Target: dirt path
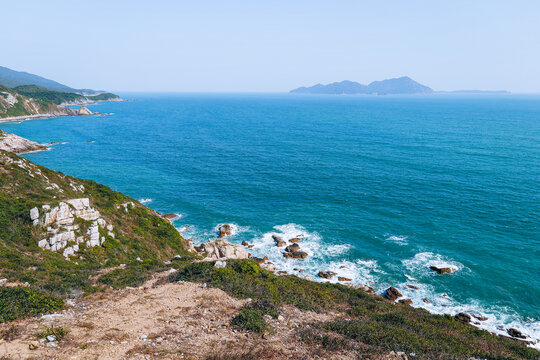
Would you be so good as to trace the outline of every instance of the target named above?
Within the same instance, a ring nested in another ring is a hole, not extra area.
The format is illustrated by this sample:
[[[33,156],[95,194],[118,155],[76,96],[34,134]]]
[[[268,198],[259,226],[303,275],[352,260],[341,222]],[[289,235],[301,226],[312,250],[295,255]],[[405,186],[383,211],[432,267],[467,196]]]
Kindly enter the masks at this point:
[[[331,315],[303,312],[287,306],[282,313],[281,322],[275,319],[267,320],[276,331],[266,337],[234,330],[229,325],[231,319],[247,301],[233,298],[218,289],[211,289],[195,283],[180,283],[152,286],[154,279],[140,288],[115,291],[94,295],[72,302],[68,309],[59,314],[14,322],[18,330],[14,339],[10,341],[0,340],[0,359],[192,359],[204,359],[213,354],[240,353],[252,350],[260,353],[254,358],[291,359],[312,359],[317,357],[310,348],[296,339],[297,328],[317,320],[327,320]],[[35,334],[50,326],[66,328],[70,331],[59,343],[40,343]],[[38,347],[31,351],[30,344]]]

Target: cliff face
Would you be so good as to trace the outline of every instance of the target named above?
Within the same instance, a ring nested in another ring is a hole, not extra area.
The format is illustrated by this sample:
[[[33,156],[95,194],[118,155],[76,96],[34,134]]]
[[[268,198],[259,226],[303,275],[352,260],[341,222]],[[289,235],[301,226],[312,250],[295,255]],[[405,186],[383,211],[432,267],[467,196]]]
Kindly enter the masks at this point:
[[[37,100],[20,94],[12,89],[0,86],[0,119],[38,115],[58,116],[67,115],[77,115],[77,111],[69,108],[61,107],[47,100]]]

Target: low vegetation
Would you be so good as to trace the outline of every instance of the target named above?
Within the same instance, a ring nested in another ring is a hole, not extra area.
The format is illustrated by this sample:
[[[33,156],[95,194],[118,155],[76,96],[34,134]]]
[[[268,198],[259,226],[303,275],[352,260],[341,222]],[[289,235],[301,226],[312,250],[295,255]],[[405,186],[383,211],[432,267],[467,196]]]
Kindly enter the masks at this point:
[[[38,100],[48,101],[58,105],[69,103],[83,103],[87,101],[105,101],[120,98],[116,95],[111,93],[104,93],[96,95],[83,95],[75,93],[56,91],[48,89],[47,88],[35,85],[22,85],[12,88],[20,94]]]
[[[0,323],[7,322],[20,318],[30,317],[50,313],[63,308],[64,304],[63,299],[50,295],[35,289],[24,287],[10,287],[4,286],[0,288]]]
[[[192,257],[183,247],[184,240],[171,224],[153,211],[140,205],[134,200],[95,182],[76,179],[33,164],[15,155],[0,151],[0,277],[7,278],[9,282],[27,283],[32,287],[57,295],[80,293],[89,293],[112,287],[134,286],[144,281],[151,272],[168,268],[163,264],[177,254],[187,259]],[[92,248],[84,248],[69,259],[64,258],[63,254],[40,249],[37,244],[40,239],[40,230],[33,226],[29,213],[31,208],[45,204],[56,206],[61,200],[88,197],[92,206],[98,210],[107,222],[114,225],[114,238],[107,234],[101,234],[107,238],[103,245]],[[113,271],[103,276],[107,269],[118,268],[121,264],[126,266],[122,269]],[[126,211],[120,205],[127,202],[135,204]],[[74,186],[84,185],[84,191],[77,191]],[[23,167],[13,161],[23,161]]]
[[[416,359],[459,359],[473,357],[489,359],[537,359],[539,353],[514,340],[496,336],[488,332],[457,322],[452,316],[434,315],[422,309],[416,309],[406,305],[398,305],[384,300],[381,296],[338,284],[317,283],[292,276],[277,276],[259,267],[256,262],[250,260],[228,261],[226,268],[215,268],[211,262],[202,262],[189,264],[176,273],[169,276],[169,281],[193,281],[204,282],[209,286],[219,288],[236,297],[253,299],[232,321],[232,325],[242,329],[262,334],[269,329],[264,320],[264,314],[276,316],[281,306],[286,304],[293,305],[300,309],[321,312],[335,311],[341,314],[333,321],[312,324],[308,330],[300,330],[298,334],[302,341],[318,346],[326,351],[353,350],[364,355],[382,354],[392,351],[402,351],[408,354],[414,353]]]

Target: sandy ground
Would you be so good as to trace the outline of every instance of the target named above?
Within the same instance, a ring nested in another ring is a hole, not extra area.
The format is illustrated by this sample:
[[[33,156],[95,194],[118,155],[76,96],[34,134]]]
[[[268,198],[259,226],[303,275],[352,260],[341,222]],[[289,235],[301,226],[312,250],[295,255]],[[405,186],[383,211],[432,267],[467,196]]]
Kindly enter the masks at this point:
[[[281,321],[275,319],[267,320],[276,331],[264,337],[235,330],[229,325],[232,318],[247,300],[234,299],[219,289],[212,289],[196,283],[181,283],[156,285],[156,278],[139,288],[108,292],[73,301],[67,309],[57,315],[22,320],[12,323],[19,329],[16,336],[12,341],[0,340],[0,359],[197,359],[206,359],[209,355],[228,351],[241,352],[251,349],[263,349],[259,358],[284,359],[309,359],[320,358],[313,349],[297,340],[297,329],[315,321],[326,320],[337,315],[304,312],[292,307],[283,308]],[[70,333],[54,347],[46,343],[40,343],[35,334],[50,326],[67,328]],[[38,347],[31,351],[30,343]],[[350,358],[345,355],[331,358]]]

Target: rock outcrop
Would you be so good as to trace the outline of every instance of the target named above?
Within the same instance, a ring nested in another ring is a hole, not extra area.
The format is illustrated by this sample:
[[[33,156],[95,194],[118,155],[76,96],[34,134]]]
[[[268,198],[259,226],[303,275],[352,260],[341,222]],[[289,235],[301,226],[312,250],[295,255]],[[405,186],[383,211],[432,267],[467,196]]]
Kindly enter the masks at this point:
[[[452,273],[454,271],[452,268],[448,267],[444,267],[430,266],[430,269],[436,272],[441,275],[444,274],[448,273]]]
[[[399,298],[403,296],[402,295],[395,287],[389,287],[386,291],[384,297],[389,300],[394,301]]]
[[[508,335],[509,335],[512,337],[522,339],[526,339],[526,336],[524,335],[518,330],[514,328],[511,328],[507,330]]]
[[[80,198],[76,199],[71,199],[60,202],[57,206],[42,205],[40,210],[38,207],[30,209],[30,217],[35,227],[41,227],[44,237],[38,242],[38,246],[46,250],[53,251],[59,251],[63,250],[63,254],[66,258],[72,255],[80,249],[80,245],[84,244],[89,247],[100,246],[105,241],[105,237],[100,235],[100,228],[110,236],[114,238],[113,225],[107,223],[101,216],[99,211],[91,207],[88,198]]]
[[[219,239],[220,238],[227,236],[230,236],[231,234],[231,226],[228,224],[224,224],[220,226],[218,230],[219,235]]]
[[[330,271],[319,271],[318,274],[319,277],[327,279],[331,279],[332,278],[336,275],[338,275],[334,272]]]
[[[281,247],[285,245],[286,245],[286,243],[280,236],[276,235],[272,235],[272,237],[277,247]]]
[[[463,313],[459,313],[454,316],[454,318],[455,320],[464,324],[469,324],[471,321],[471,317],[469,314]]]
[[[0,130],[0,150],[4,150],[10,152],[18,154],[28,152],[35,151],[48,150],[49,148],[36,142],[29,140],[13,134],[2,132],[4,131]]]
[[[78,110],[78,115],[82,115],[86,116],[87,115],[91,115],[93,114],[88,108],[84,106],[80,106]]]
[[[247,259],[249,256],[247,252],[244,247],[240,245],[232,244],[223,239],[219,238],[214,241],[210,241],[195,248],[199,253],[204,256],[204,261],[224,260],[231,259]]]

